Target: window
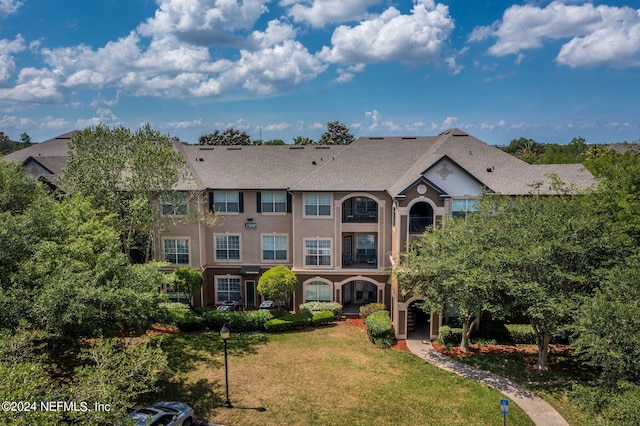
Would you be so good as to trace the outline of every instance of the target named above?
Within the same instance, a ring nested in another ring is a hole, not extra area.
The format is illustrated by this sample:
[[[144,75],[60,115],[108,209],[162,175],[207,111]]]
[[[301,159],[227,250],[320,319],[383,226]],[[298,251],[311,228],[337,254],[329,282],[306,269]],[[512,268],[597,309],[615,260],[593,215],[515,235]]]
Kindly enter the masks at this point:
[[[189,247],[187,239],[164,239],[164,252],[166,261],[172,264],[189,264]]]
[[[241,296],[241,279],[238,277],[216,277],[217,285],[217,292],[216,301],[220,304],[228,300],[236,301],[240,300]]]
[[[234,213],[243,212],[243,193],[236,191],[217,191],[212,194],[211,207],[213,211],[221,213]]]
[[[263,191],[261,194],[261,200],[260,202],[261,212],[266,213],[287,212],[287,195],[285,191]]]
[[[287,260],[287,237],[283,235],[262,235],[262,260]]]
[[[304,194],[305,208],[305,216],[331,216],[331,194]]]
[[[186,215],[187,211],[187,194],[183,192],[176,192],[174,193],[169,193],[161,195],[162,209],[162,214],[174,216],[179,215]]]
[[[331,285],[325,282],[319,281],[313,281],[305,285],[305,302],[331,302]]]
[[[331,265],[331,240],[305,240],[305,265],[310,266],[326,266]]]
[[[365,262],[369,264],[377,264],[377,258],[376,235],[372,234],[368,234],[364,235],[356,235],[356,259],[360,262]]]
[[[478,211],[477,200],[473,199],[452,199],[452,215],[455,217],[466,217],[466,214],[469,213]]]
[[[215,235],[216,257],[217,260],[240,260],[240,235]]]

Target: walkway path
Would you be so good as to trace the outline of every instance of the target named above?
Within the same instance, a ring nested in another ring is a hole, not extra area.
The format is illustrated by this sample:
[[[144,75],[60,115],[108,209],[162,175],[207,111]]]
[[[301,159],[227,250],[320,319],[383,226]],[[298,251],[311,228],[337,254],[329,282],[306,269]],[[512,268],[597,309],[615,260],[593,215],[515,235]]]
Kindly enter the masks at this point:
[[[408,349],[413,353],[423,358],[428,362],[443,369],[480,382],[496,389],[505,395],[523,409],[537,426],[569,426],[562,416],[549,404],[518,383],[498,375],[469,366],[440,353],[433,348],[426,335],[422,336],[413,334],[406,342]]]

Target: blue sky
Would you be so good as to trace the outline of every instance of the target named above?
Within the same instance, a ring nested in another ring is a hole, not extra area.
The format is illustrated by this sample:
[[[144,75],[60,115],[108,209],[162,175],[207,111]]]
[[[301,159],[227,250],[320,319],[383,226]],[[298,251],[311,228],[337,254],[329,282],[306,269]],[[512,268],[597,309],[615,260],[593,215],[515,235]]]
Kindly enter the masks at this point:
[[[545,1],[447,0],[99,0],[0,0],[0,130],[16,140],[23,131],[38,142],[68,131],[103,124],[136,128],[147,122],[160,131],[193,143],[203,134],[230,127],[246,131],[255,139],[282,139],[289,144],[296,135],[318,139],[329,121],[343,121],[354,135],[433,135],[455,126],[490,143],[503,144],[522,136],[546,143],[566,143],[578,135],[594,143],[640,140],[640,7],[638,1]]]

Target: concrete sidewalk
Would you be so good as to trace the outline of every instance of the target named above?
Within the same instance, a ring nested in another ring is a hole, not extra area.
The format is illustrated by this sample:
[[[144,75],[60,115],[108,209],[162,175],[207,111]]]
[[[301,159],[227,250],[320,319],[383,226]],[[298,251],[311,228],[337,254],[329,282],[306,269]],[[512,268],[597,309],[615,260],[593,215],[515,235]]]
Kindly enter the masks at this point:
[[[428,362],[440,368],[480,382],[498,390],[522,408],[537,426],[569,426],[562,416],[549,404],[518,383],[498,375],[471,367],[442,354],[435,350],[426,336],[416,335],[406,341],[408,349]],[[495,409],[498,410],[498,404]]]

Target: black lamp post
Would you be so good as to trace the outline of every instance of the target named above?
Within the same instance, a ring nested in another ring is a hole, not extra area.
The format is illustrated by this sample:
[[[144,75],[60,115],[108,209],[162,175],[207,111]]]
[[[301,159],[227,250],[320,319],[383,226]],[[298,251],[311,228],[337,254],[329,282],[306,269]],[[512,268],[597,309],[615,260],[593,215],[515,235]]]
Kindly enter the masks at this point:
[[[220,332],[220,336],[223,341],[224,349],[225,376],[226,392],[226,400],[223,407],[228,409],[233,408],[229,398],[228,372],[227,353],[227,341],[230,336],[230,332],[229,328],[224,324]]]

